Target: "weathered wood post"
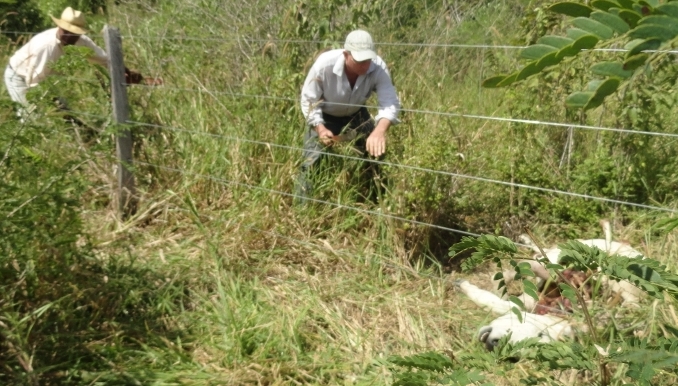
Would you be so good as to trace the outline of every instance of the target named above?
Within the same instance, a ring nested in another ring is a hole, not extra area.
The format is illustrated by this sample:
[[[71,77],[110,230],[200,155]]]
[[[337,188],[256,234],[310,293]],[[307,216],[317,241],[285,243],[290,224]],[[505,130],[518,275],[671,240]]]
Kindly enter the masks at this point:
[[[114,121],[124,127],[116,133],[116,152],[119,164],[117,169],[118,183],[117,201],[118,207],[118,212],[122,219],[126,219],[136,211],[136,196],[134,175],[131,170],[133,160],[132,147],[132,137],[131,130],[126,127],[129,116],[128,96],[126,91],[125,68],[123,57],[121,37],[117,29],[106,25],[104,29],[105,46],[109,57],[109,70],[111,81],[111,92]]]

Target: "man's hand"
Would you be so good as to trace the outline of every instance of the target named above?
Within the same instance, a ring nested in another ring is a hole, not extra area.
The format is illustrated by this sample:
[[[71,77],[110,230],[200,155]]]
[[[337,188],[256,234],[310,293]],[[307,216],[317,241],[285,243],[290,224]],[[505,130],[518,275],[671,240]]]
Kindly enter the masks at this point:
[[[380,157],[385,153],[386,149],[386,132],[392,123],[387,119],[380,119],[378,122],[376,127],[366,140],[366,149],[369,154],[374,157]]]
[[[386,145],[386,136],[384,132],[380,131],[374,130],[367,139],[366,144],[366,150],[370,155],[375,157],[379,157],[385,153]]]
[[[326,128],[324,124],[321,124],[315,127],[315,131],[317,132],[320,142],[324,144],[325,145],[329,145],[333,142],[334,135],[332,131]]]

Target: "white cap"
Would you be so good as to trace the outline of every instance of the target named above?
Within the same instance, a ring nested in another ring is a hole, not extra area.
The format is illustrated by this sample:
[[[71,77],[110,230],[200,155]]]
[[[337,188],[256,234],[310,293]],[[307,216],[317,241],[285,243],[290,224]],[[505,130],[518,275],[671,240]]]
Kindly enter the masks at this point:
[[[347,35],[344,47],[345,50],[350,52],[354,60],[360,62],[373,59],[377,57],[371,35],[367,32],[363,30],[355,30]]]

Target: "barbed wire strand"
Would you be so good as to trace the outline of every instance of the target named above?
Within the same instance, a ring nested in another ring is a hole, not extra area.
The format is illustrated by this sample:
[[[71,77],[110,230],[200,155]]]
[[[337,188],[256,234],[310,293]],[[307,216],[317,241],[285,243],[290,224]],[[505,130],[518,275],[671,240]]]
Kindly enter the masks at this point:
[[[514,118],[486,116],[474,114],[469,114],[418,109],[401,108],[400,111],[404,112],[460,118],[484,120],[512,123],[519,123],[531,125],[537,125],[588,130],[612,132],[628,134],[644,135],[673,138],[678,138],[678,133],[665,133],[626,129],[577,124],[573,123],[565,123]],[[187,92],[204,92],[216,95],[224,95],[234,97],[243,97],[248,98],[298,102],[298,98],[283,97],[268,95],[262,95],[239,93],[224,91],[194,89],[162,86],[143,85],[141,84],[135,85],[125,84],[125,85],[151,89]],[[353,107],[364,107],[378,110],[379,106],[322,101],[322,103],[340,106]]]
[[[273,43],[296,44],[329,44],[344,45],[344,41],[330,40],[283,39],[245,38],[247,37],[230,38],[179,36],[147,36],[126,34],[120,36],[124,38],[142,40],[179,40],[190,41],[219,42],[242,41],[253,43]],[[530,46],[510,45],[465,44],[457,43],[435,43],[413,42],[373,42],[377,46],[408,47],[441,48],[489,49],[508,49],[515,50],[524,49]],[[623,53],[631,51],[623,48],[595,48],[581,51],[612,52],[616,52]],[[5,31],[0,31],[0,34],[15,35],[35,35],[41,32]],[[678,54],[677,50],[645,50],[646,53],[671,53]],[[103,38],[103,34],[94,34],[90,33],[86,36]]]
[[[672,213],[678,213],[678,209],[673,209],[607,198],[572,192],[546,188],[511,182],[439,170],[391,162],[320,151],[322,153],[327,156],[376,164],[432,174],[465,179],[517,188],[521,188],[531,190],[585,199],[619,205],[630,206],[644,209],[661,211]],[[306,150],[301,147],[280,144],[272,142],[260,141],[239,137],[220,134],[197,131],[171,126],[147,123],[128,119],[127,123],[140,126],[164,129],[191,134],[203,135],[228,140],[300,152]],[[85,116],[92,115],[88,113],[70,110],[72,113],[81,114]]]
[[[213,180],[214,181],[226,185],[245,187],[251,190],[258,190],[287,197],[301,199],[305,201],[333,206],[340,209],[345,209],[405,222],[415,225],[419,225],[442,230],[463,235],[476,237],[480,236],[479,234],[419,221],[377,211],[365,209],[319,199],[297,195],[292,193],[262,187],[241,182],[233,181],[210,175],[196,173],[192,173],[179,169],[150,163],[137,160],[136,165],[143,165],[180,173],[186,176],[190,176]]]
[[[450,172],[397,163],[352,156],[321,151],[324,155],[346,159],[368,162],[381,165],[446,176],[474,180],[476,181],[532,190],[586,199],[620,205],[632,206],[644,209],[654,210],[674,213],[678,213],[678,210],[606,198],[571,192],[539,187],[516,183]],[[253,140],[244,138],[211,133],[200,132],[179,128],[133,121],[126,121],[130,124],[181,131],[186,133],[203,135],[247,143],[296,151],[303,151],[303,148],[270,142]]]

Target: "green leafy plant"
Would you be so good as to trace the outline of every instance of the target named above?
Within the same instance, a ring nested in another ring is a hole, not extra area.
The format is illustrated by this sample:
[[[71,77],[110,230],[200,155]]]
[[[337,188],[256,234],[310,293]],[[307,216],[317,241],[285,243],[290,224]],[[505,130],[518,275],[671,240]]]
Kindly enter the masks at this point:
[[[633,0],[615,2],[599,0],[588,5],[572,2],[559,2],[548,7],[550,11],[573,17],[571,21],[572,28],[568,29],[566,36],[548,35],[540,37],[536,43],[524,49],[521,53],[521,57],[528,60],[527,64],[519,71],[506,75],[496,75],[483,81],[483,87],[504,87],[523,80],[559,64],[568,58],[577,56],[584,51],[596,48],[610,48],[622,43],[627,51],[623,60],[598,62],[590,67],[590,72],[600,78],[589,82],[585,90],[572,93],[566,98],[566,105],[571,108],[587,110],[600,106],[607,97],[633,83],[634,76],[640,73],[649,73],[657,71],[657,65],[669,54],[666,50],[671,48],[678,32],[675,26],[678,21],[678,3],[670,2],[663,4],[656,0],[651,1]]]

